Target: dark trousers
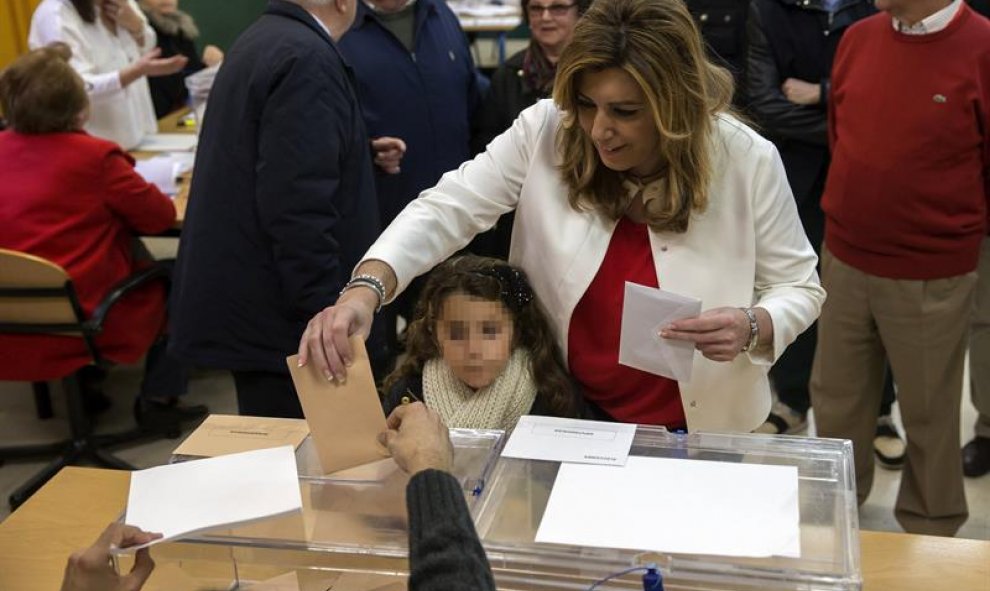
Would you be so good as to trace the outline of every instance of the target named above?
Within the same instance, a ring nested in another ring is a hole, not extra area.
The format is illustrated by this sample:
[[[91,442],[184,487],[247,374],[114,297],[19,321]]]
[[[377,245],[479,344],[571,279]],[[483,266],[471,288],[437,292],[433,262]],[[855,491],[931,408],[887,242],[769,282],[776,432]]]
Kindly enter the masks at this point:
[[[185,395],[188,390],[188,372],[186,367],[166,352],[167,338],[163,337],[153,344],[146,356],[144,374],[140,389],[140,398],[151,399],[162,401]],[[96,366],[87,366],[80,369],[80,385],[84,396],[102,396],[107,370]]]
[[[291,418],[304,418],[301,406],[299,401],[291,378],[288,374],[260,371],[233,371],[239,415],[270,417]]]
[[[141,386],[141,397],[146,399],[150,398],[159,400],[173,398],[187,394],[188,388],[188,373],[186,367],[166,352],[168,338],[161,338],[150,348],[146,356],[144,377]]]

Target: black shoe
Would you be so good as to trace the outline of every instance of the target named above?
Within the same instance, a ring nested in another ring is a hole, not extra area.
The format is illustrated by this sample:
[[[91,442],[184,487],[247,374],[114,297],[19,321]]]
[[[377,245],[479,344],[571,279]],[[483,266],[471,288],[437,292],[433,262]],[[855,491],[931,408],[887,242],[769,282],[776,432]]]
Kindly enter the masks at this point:
[[[962,448],[962,452],[963,472],[965,476],[974,478],[982,476],[990,472],[990,438],[984,437],[976,436]]]

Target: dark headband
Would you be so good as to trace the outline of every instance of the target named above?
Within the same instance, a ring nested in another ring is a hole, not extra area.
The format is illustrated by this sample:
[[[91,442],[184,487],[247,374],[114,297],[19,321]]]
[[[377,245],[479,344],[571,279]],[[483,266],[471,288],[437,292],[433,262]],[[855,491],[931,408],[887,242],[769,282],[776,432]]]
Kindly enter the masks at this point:
[[[524,274],[517,269],[507,265],[492,265],[476,272],[480,275],[495,279],[499,283],[500,299],[513,313],[517,313],[526,305],[534,299],[534,294]]]

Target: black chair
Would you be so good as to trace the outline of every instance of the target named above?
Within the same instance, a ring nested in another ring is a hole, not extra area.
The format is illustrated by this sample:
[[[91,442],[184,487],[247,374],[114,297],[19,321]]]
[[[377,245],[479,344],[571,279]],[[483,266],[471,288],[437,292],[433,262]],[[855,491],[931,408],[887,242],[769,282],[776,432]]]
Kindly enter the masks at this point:
[[[0,249],[0,334],[20,334],[76,336],[82,340],[91,357],[93,365],[104,368],[110,365],[101,355],[95,337],[101,332],[106,315],[122,297],[134,289],[151,281],[167,280],[169,270],[159,265],[153,265],[128,277],[112,288],[91,315],[87,316],[81,307],[71,280],[63,268],[45,259],[10,250]],[[94,435],[93,422],[85,410],[79,377],[77,373],[61,378],[66,398],[70,438],[56,443],[0,448],[0,461],[55,455],[54,459],[43,469],[13,492],[8,499],[14,510],[65,466],[87,462],[106,468],[132,470],[136,468],[105,450],[109,447],[167,435],[161,432],[135,428],[124,432]],[[35,382],[33,386],[39,418],[51,412],[46,382]],[[7,359],[1,363],[17,363],[16,359]]]

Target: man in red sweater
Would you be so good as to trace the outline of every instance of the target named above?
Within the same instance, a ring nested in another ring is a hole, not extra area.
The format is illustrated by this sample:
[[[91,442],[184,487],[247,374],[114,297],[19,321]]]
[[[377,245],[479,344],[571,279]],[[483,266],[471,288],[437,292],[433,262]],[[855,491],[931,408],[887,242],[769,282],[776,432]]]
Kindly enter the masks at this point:
[[[819,436],[848,438],[854,442],[859,502],[865,501],[873,481],[872,440],[882,388],[885,355],[889,358],[898,390],[899,407],[909,444],[895,512],[899,523],[909,532],[952,536],[968,517],[959,451],[959,422],[964,356],[980,246],[987,229],[987,200],[990,195],[990,24],[958,0],[876,0],[881,13],[855,24],[843,38],[833,66],[829,129],[833,156],[822,204],[827,218],[821,275],[829,296],[821,315],[811,388]]]

